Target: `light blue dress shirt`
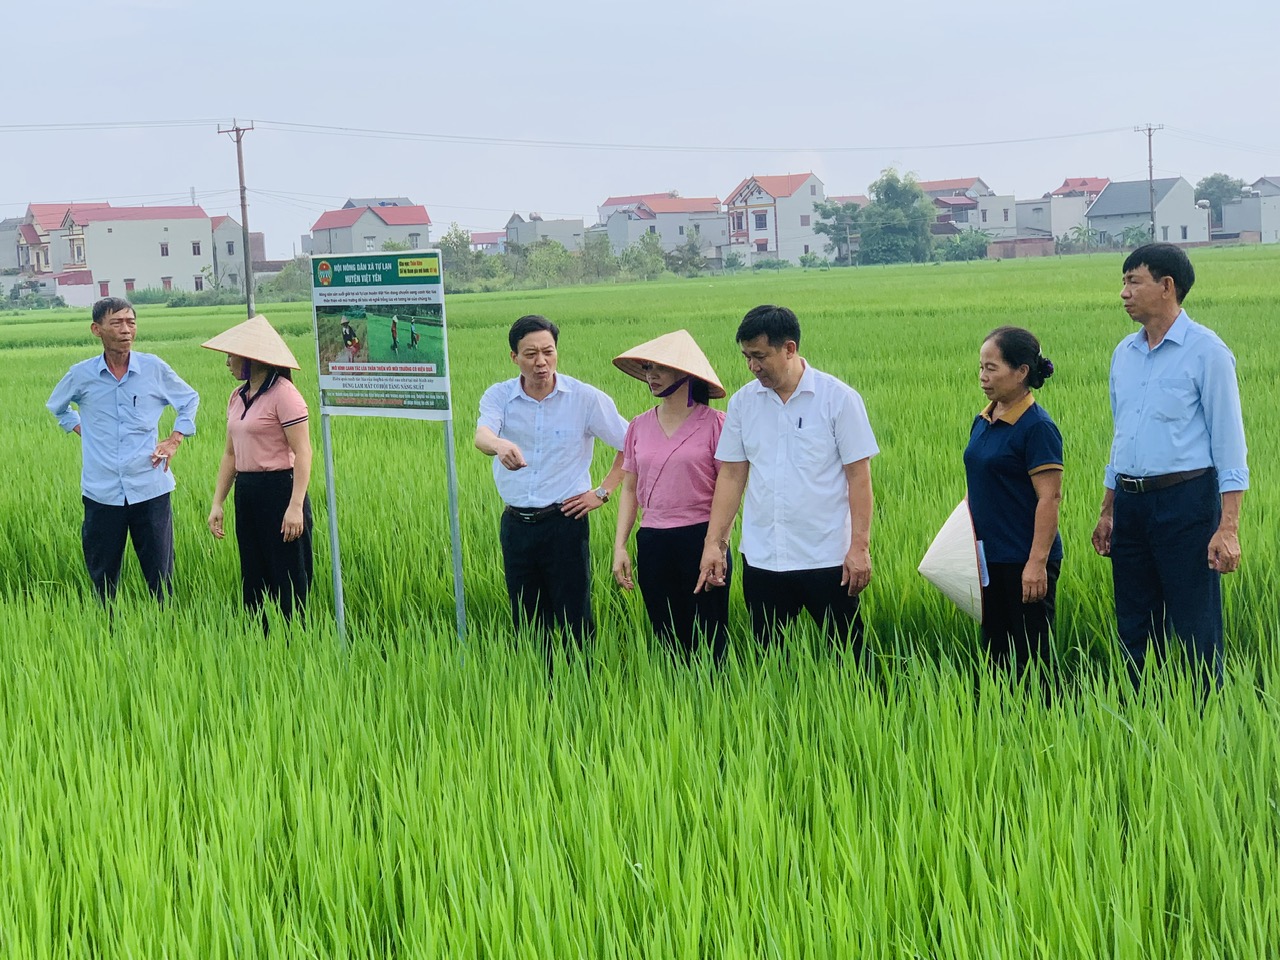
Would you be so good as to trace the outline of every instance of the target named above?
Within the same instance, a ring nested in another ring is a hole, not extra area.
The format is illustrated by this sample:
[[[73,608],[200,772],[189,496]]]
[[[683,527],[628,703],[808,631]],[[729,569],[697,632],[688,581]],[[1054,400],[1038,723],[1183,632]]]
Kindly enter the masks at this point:
[[[1247,453],[1233,353],[1214,332],[1190,319],[1183,310],[1157,347],[1150,350],[1144,329],[1124,338],[1113,353],[1110,376],[1110,396],[1114,427],[1110,460],[1105,469],[1104,484],[1114,490],[1117,475],[1145,477],[1210,467],[1217,469],[1220,493],[1248,489]]]
[[[517,444],[528,466],[514,471],[505,468],[498,457],[493,457],[493,475],[499,494],[507,505],[524,508],[542,507],[565,500],[593,489],[590,472],[596,437],[616,450],[623,448],[628,422],[620,416],[613,400],[597,388],[557,372],[554,389],[539,402],[523,391],[519,377],[492,385],[481,398],[478,426],[488,427],[497,436]]]
[[[128,370],[118,382],[101,355],[73,365],[51,393],[47,406],[67,433],[81,427],[82,461],[82,493],[91,500],[108,505],[143,502],[172,491],[176,485],[172,474],[161,466],[152,467],[151,455],[157,444],[157,426],[165,406],[173,406],[177,412],[174,429],[186,436],[194,434],[198,395],[164,361],[150,354],[131,351]]]

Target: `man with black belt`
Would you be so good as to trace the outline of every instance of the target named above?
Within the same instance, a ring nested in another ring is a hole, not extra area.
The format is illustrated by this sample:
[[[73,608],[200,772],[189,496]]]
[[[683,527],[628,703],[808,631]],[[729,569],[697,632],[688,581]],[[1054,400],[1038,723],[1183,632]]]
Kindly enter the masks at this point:
[[[474,446],[494,459],[494,480],[505,505],[500,526],[504,571],[515,625],[536,624],[547,632],[561,626],[580,643],[593,628],[588,514],[605,503],[622,478],[622,451],[627,425],[609,396],[587,384],[557,372],[558,327],[543,316],[527,315],[514,322],[508,336],[512,359],[521,376],[492,385],[482,396]],[[602,483],[593,489],[589,475],[596,438],[619,451]]]
[[[170,591],[175,561],[170,494],[176,484],[168,466],[184,437],[194,434],[199,395],[156,355],[131,351],[137,329],[134,307],[122,298],[103,298],[92,306],[91,332],[102,342],[103,354],[73,365],[55,388],[46,405],[64,430],[79,435],[82,449],[83,553],[92,584],[104,602],[115,597],[126,541],[131,540],[149,589],[162,603]],[[171,434],[158,442],[157,425],[166,405],[178,412]]]
[[[1221,685],[1223,645],[1221,575],[1237,570],[1240,560],[1238,529],[1241,502],[1249,475],[1234,356],[1216,333],[1189,319],[1181,304],[1194,282],[1194,270],[1183,249],[1157,242],[1138,248],[1124,260],[1121,297],[1125,310],[1143,329],[1124,338],[1114,352],[1109,380],[1114,431],[1100,518],[1091,539],[1098,554],[1111,557],[1118,629],[1135,684],[1140,678],[1150,644],[1161,658],[1171,637],[1181,643],[1198,674]]]

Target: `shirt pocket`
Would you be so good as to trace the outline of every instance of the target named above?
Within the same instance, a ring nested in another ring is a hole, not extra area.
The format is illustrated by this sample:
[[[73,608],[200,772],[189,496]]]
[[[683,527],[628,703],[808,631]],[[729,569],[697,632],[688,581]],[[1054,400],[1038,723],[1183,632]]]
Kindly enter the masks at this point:
[[[838,460],[835,439],[830,430],[820,425],[808,429],[800,428],[794,433],[791,448],[794,463],[803,473],[810,474],[816,471],[830,466]]]
[[[1190,418],[1198,405],[1198,392],[1195,382],[1188,378],[1160,378],[1156,382],[1158,392],[1153,401],[1152,408],[1153,418],[1165,422],[1180,422]]]

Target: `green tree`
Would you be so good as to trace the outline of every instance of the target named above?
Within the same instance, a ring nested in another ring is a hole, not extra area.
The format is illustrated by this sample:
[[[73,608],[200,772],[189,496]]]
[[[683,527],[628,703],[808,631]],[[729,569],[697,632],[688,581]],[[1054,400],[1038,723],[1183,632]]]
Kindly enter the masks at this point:
[[[312,293],[312,275],[310,258],[305,255],[295,258],[285,265],[279,274],[257,285],[255,292],[255,302],[284,302],[310,300]]]
[[[1123,230],[1121,237],[1121,246],[1128,248],[1135,248],[1144,244],[1150,240],[1150,233],[1148,227],[1145,225],[1130,225]]]
[[[471,250],[470,234],[461,228],[457,222],[452,222],[448,230],[439,241],[437,245],[441,253],[442,266],[446,276],[453,283],[469,280],[475,275],[477,266],[475,252]]]
[[[581,274],[585,282],[602,282],[616,277],[621,269],[618,258],[613,253],[611,244],[606,233],[598,231],[585,233],[579,257]]]
[[[560,242],[547,238],[542,238],[529,246],[527,262],[527,274],[530,280],[545,287],[568,284],[574,282],[577,263],[576,259]]]
[[[691,277],[699,275],[706,270],[707,262],[701,248],[701,237],[696,233],[692,233],[687,236],[685,241],[669,253],[665,254],[665,262],[668,269],[682,276]]]
[[[947,237],[937,244],[938,259],[946,261],[967,261],[986,258],[988,245],[993,241],[991,235],[984,231],[965,231],[960,234]]]
[[[626,248],[620,258],[623,269],[636,278],[647,280],[654,279],[664,272],[666,264],[659,237],[656,233],[646,233]]]
[[[723,258],[723,269],[728,273],[734,273],[741,269],[746,265],[743,257],[739,253],[730,251]]]
[[[1078,248],[1087,252],[1097,245],[1097,233],[1084,222],[1071,228],[1068,234],[1071,243]],[[1148,227],[1141,227],[1140,229],[1149,237],[1147,233]]]
[[[932,250],[930,225],[936,218],[935,208],[911,174],[900,176],[894,168],[887,168],[869,188],[871,202],[860,213],[861,232],[859,258],[862,263],[873,264],[928,261]]]
[[[836,253],[835,261],[836,265],[851,265],[850,253],[853,241],[860,234],[860,205],[854,202],[840,203],[833,201],[822,201],[814,204],[816,219],[813,226],[813,232],[827,236],[826,251]]]
[[[389,239],[383,242],[381,246],[381,250],[387,252],[392,252],[407,251],[413,248],[408,241],[397,241]]]
[[[831,266],[830,261],[816,253],[810,253],[802,254],[799,258],[799,262],[802,268],[807,269],[826,269]]]
[[[1208,200],[1211,207],[1214,226],[1222,226],[1223,204],[1228,201],[1239,198],[1245,186],[1243,179],[1231,177],[1223,173],[1215,173],[1202,178],[1195,186],[1195,200]]]

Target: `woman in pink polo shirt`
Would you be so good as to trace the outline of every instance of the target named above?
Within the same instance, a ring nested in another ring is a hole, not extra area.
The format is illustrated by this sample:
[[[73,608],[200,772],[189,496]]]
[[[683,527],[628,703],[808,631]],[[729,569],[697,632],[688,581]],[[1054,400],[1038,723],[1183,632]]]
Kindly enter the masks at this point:
[[[710,645],[715,663],[722,661],[727,641],[729,590],[694,593],[719,465],[714,456],[725,414],[706,405],[710,398],[724,398],[725,391],[708,360],[687,331],[680,330],[641,345],[613,359],[616,367],[646,382],[652,395],[662,403],[631,421],[624,444],[624,476],[620,490],[613,573],[618,584],[630,591],[635,584],[627,543],[639,512],[642,520],[636,538],[636,575],[652,626],[658,636],[690,659],[701,642]]]
[[[208,348],[228,353],[227,366],[243,384],[232,391],[229,399],[227,441],[218,472],[208,526],[215,539],[223,539],[224,501],[235,484],[235,531],[239,550],[244,605],[251,610],[259,609],[267,596],[278,603],[286,619],[304,606],[313,574],[311,505],[307,494],[312,460],[306,403],[291,380],[291,371],[300,367],[285,342],[261,314],[202,344]]]

